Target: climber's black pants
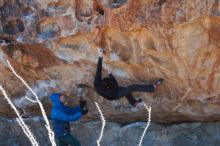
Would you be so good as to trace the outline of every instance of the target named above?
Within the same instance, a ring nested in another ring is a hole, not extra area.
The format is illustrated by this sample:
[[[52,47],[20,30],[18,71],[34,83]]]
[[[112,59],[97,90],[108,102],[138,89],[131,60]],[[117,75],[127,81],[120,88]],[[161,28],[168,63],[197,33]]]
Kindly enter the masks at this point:
[[[125,96],[131,105],[135,105],[133,104],[137,101],[136,100],[132,95],[131,93],[134,92],[154,92],[154,88],[153,84],[145,85],[135,84],[131,84],[133,85],[129,85],[126,87],[118,87],[118,90],[116,95],[117,99],[119,99],[123,97],[124,96]]]

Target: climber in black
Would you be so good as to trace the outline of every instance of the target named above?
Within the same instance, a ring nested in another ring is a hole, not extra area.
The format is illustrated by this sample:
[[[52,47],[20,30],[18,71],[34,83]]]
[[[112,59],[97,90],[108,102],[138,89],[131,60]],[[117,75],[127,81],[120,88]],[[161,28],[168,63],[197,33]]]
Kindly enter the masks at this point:
[[[106,77],[102,79],[102,74],[101,76],[102,69],[103,51],[103,49],[99,49],[99,58],[98,60],[97,69],[94,81],[94,86],[97,93],[105,98],[109,100],[116,100],[121,98],[125,96],[129,102],[132,106],[136,106],[138,103],[142,102],[142,99],[135,99],[132,95],[131,93],[135,91],[142,92],[154,92],[155,89],[163,83],[163,79],[161,78],[157,80],[154,84],[145,85],[135,84],[129,85],[126,87],[121,87],[120,85],[119,87],[117,82],[111,73],[111,70],[108,71],[109,77]]]

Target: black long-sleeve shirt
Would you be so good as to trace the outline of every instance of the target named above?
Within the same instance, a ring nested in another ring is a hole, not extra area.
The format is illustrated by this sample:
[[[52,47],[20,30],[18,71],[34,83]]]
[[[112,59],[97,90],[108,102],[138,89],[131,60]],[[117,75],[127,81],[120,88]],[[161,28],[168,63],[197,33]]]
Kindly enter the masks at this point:
[[[110,88],[106,88],[101,86],[102,78],[102,62],[103,58],[101,57],[99,57],[97,65],[97,69],[94,82],[94,86],[97,93],[105,98],[109,100],[113,100],[116,99],[117,89],[118,91],[118,86],[117,82],[111,73],[110,75],[109,73],[109,77],[111,81],[112,85],[112,87]]]

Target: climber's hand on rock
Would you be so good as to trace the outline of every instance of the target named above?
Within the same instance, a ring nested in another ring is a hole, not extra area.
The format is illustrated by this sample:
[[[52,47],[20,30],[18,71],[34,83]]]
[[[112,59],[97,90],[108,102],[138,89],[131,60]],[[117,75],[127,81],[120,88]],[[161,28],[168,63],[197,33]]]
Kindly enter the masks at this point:
[[[103,57],[104,49],[100,48],[98,49],[99,53],[99,57]]]
[[[108,67],[108,74],[111,74],[112,72],[112,68],[110,67]]]

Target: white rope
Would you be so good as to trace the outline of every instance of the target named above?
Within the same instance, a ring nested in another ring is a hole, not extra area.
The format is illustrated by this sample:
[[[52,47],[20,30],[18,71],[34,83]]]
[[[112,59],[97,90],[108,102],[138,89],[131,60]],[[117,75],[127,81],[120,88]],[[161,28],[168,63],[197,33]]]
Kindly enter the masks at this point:
[[[23,125],[23,122],[17,118],[16,119],[18,123],[22,128],[23,132],[27,135],[32,144],[32,145],[36,146],[40,146],[39,145],[35,137],[34,136],[33,134],[32,138],[28,133],[30,132],[26,131],[26,130],[24,126],[26,125]]]
[[[34,103],[36,103],[38,102],[26,96],[25,97],[26,99]]]
[[[23,79],[23,78],[16,73],[14,69],[11,65],[9,61],[7,59],[7,63],[8,63],[10,68],[16,77],[20,79],[25,86],[30,90],[35,97],[36,99],[36,101],[39,105],[44,119],[46,123],[46,125],[45,125],[48,131],[48,135],[51,143],[53,145],[51,146],[56,146],[56,143],[54,138],[54,134],[51,129],[50,126],[48,118],[47,119],[46,113],[41,102],[36,94],[30,87]]]
[[[148,121],[147,125],[144,130],[140,139],[138,146],[142,146],[143,139],[148,128],[150,124],[151,120],[151,107],[148,108],[146,105],[147,104],[144,104],[145,107],[148,111]]]
[[[2,92],[5,98],[8,102],[9,104],[15,112],[18,118],[17,119],[18,123],[22,128],[22,129],[25,134],[29,139],[31,142],[33,146],[39,146],[38,143],[33,135],[30,130],[28,126],[26,125],[21,117],[20,113],[19,112],[12,102],[7,95],[5,91],[0,84],[0,89]]]
[[[99,138],[97,141],[97,146],[100,146],[100,142],[102,138],[104,130],[105,124],[105,119],[99,106],[97,102],[95,102],[95,104],[100,115],[102,123],[102,127]]]

